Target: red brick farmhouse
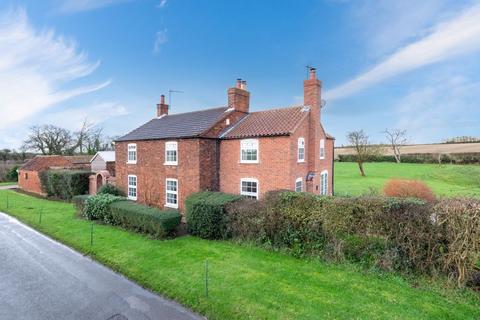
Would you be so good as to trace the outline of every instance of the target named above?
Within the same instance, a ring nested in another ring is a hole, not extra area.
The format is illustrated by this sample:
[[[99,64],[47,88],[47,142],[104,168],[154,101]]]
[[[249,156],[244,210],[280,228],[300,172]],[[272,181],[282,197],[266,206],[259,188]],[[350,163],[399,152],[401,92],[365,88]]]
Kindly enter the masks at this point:
[[[334,139],[325,132],[321,124],[321,83],[316,77],[315,69],[311,68],[309,79],[304,81],[304,105],[249,113],[249,93],[246,89],[246,82],[238,80],[236,87],[228,89],[228,106],[180,114],[169,115],[169,107],[162,98],[157,107],[157,117],[122,137],[116,141],[116,184],[126,191],[130,199],[161,207],[184,208],[184,200],[189,194],[204,190],[213,190],[259,198],[270,190],[285,189],[329,195],[333,194],[333,161]]]

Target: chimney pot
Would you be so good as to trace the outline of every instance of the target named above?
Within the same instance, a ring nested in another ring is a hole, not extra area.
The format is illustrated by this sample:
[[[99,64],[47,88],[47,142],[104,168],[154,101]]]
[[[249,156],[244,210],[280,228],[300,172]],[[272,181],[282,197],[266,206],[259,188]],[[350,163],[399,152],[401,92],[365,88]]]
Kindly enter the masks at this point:
[[[316,79],[316,69],[312,67],[310,69],[309,75],[309,79]]]
[[[162,94],[160,100],[160,104],[165,104],[165,95]]]
[[[241,89],[246,90],[247,90],[247,83],[244,79],[242,82],[241,80]]]
[[[240,88],[241,90],[242,86],[242,80],[239,78],[237,78],[236,84],[236,88]]]

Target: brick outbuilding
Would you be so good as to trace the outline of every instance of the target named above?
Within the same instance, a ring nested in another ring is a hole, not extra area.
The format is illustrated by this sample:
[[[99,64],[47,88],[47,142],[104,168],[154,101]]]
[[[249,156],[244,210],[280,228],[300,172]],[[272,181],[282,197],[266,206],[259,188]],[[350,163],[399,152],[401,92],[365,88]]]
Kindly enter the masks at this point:
[[[257,112],[249,112],[249,94],[245,81],[238,80],[235,87],[228,89],[228,104],[224,107],[171,115],[163,95],[157,107],[157,117],[122,137],[116,141],[116,184],[125,190],[130,199],[160,207],[184,208],[184,200],[191,193],[206,190],[211,190],[243,195],[259,199],[270,190],[285,189],[328,195],[333,194],[333,161],[334,139],[325,132],[321,123],[321,83],[316,77],[315,69],[311,68],[308,80],[304,81],[304,103],[300,105]]]

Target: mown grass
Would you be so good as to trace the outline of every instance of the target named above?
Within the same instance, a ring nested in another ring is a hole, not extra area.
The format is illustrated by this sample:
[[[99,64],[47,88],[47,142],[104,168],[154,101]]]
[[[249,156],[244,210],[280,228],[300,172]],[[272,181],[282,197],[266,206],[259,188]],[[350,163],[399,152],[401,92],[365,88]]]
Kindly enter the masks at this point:
[[[18,183],[16,182],[0,182],[0,186],[6,186],[15,185]]]
[[[462,291],[441,286],[436,282],[430,285],[424,280],[413,286],[412,281],[396,276],[362,271],[351,265],[333,265],[314,260],[298,259],[279,253],[255,247],[243,246],[224,241],[210,241],[189,237],[160,241],[105,225],[94,225],[93,247],[90,247],[90,222],[75,218],[73,205],[67,203],[43,200],[11,191],[0,191],[0,210],[6,212],[46,234],[92,257],[156,292],[174,299],[211,319],[441,319],[474,319],[480,317],[480,296],[468,290]],[[209,297],[205,296],[205,260],[209,264]],[[40,224],[40,211],[43,215]]]
[[[381,191],[386,181],[391,178],[397,178],[414,179],[424,181],[438,196],[454,196],[458,195],[473,196],[480,196],[480,166],[472,165],[452,165],[393,163],[384,162],[374,163],[366,163],[365,166],[366,177],[360,176],[358,164],[349,162],[335,162],[335,193],[341,195],[349,194],[353,195],[357,195],[368,192],[370,188]]]

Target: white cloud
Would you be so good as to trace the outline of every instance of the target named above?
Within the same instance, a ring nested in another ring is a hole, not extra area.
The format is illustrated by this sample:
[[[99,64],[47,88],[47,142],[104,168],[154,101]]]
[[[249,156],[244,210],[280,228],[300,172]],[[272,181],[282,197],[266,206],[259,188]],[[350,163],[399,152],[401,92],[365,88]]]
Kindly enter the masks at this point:
[[[480,49],[480,8],[478,4],[467,9],[449,21],[440,23],[435,26],[428,35],[419,40],[405,46],[394,53],[382,62],[363,74],[337,87],[325,92],[326,98],[332,100],[345,97],[353,94],[379,82],[403,73],[414,70],[427,65],[439,62],[444,60]]]
[[[155,34],[154,49],[153,48],[154,53],[156,53],[160,52],[161,49],[164,43],[165,44],[167,41],[167,29],[162,29],[164,30],[157,31],[156,36]]]
[[[56,10],[62,13],[73,13],[93,10],[117,4],[131,0],[58,0],[59,4]]]
[[[415,142],[430,142],[451,136],[466,135],[475,135],[480,125],[480,113],[477,102],[480,98],[480,82],[470,80],[462,76],[454,76],[449,75],[432,81],[427,85],[414,89],[398,102],[394,109],[394,116],[398,119],[395,127],[405,129],[415,138]]]
[[[60,102],[88,93],[96,91],[108,85],[109,81],[93,85],[64,89],[71,81],[90,75],[98,67],[99,63],[88,61],[87,55],[79,50],[74,42],[57,35],[51,30],[36,30],[29,22],[25,9],[15,9],[0,14],[0,128],[5,129]]]
[[[159,8],[164,8],[167,4],[167,0],[160,0],[159,4],[156,6]]]

